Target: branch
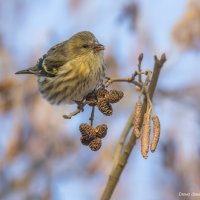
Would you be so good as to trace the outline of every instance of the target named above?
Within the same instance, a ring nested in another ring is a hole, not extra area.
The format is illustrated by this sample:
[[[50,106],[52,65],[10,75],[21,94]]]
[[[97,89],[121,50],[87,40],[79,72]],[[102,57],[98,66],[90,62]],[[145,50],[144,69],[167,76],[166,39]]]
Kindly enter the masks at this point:
[[[79,114],[79,113],[84,111],[84,109],[83,109],[86,104],[87,103],[83,103],[80,107],[79,105],[78,108],[74,111],[66,115],[63,115],[63,118],[68,119],[70,119],[74,116],[78,114]]]
[[[107,87],[111,84],[115,82],[124,82],[133,83],[135,85],[140,87],[141,89],[142,86],[139,82],[135,81],[135,78],[138,74],[137,70],[131,77],[127,78],[111,78],[107,77],[108,80],[107,81],[105,84],[105,87]]]
[[[90,121],[90,125],[93,126],[94,118],[95,106],[92,106],[92,108],[91,115],[89,119]]]
[[[118,182],[122,172],[127,162],[131,152],[136,143],[136,139],[134,134],[131,134],[131,136],[129,139],[128,143],[127,143],[123,152],[121,155],[116,167],[113,168],[111,172],[107,183],[104,191],[102,195],[101,200],[109,200],[111,197]],[[155,61],[154,68],[152,78],[150,85],[148,89],[149,97],[152,99],[157,83],[160,72],[161,69],[166,60],[166,57],[164,53],[159,60],[156,56],[154,57]],[[142,117],[140,123],[140,128],[143,121],[145,111],[146,111],[147,104],[147,100],[145,97],[142,107]],[[131,128],[130,121],[129,119],[126,125],[126,126]],[[130,120],[130,117],[132,117],[131,115],[129,118]]]
[[[113,168],[116,167],[117,164],[119,160],[120,156],[122,152],[123,146],[124,148],[124,144],[129,133],[133,125],[133,121],[134,113],[133,111],[129,117],[127,124],[125,126],[123,131],[117,144],[116,149],[114,154],[113,163]]]
[[[121,135],[116,148],[114,155],[113,164],[113,168],[116,167],[116,166],[118,162],[123,148],[126,141],[126,139],[133,125],[134,111],[133,111],[130,116],[126,125]],[[144,72],[146,73],[146,79],[144,83],[143,83],[141,78],[141,82],[143,89],[142,87],[141,93],[139,97],[140,99],[141,97],[141,95],[144,94],[146,95],[147,92],[145,88],[146,88],[146,87],[149,83],[151,79],[151,73],[153,72],[149,71]],[[141,59],[143,58],[143,54],[140,54],[138,60],[139,60],[139,64],[138,65],[142,64],[141,63]],[[144,90],[146,91],[143,91]],[[149,95],[148,96],[149,98]]]

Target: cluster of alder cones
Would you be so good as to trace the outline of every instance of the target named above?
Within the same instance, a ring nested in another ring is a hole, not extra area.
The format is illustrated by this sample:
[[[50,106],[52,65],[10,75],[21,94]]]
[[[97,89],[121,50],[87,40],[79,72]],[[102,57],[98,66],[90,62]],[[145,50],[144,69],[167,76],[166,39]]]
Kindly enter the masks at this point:
[[[159,141],[160,135],[160,122],[158,116],[153,113],[151,118],[152,109],[150,105],[148,103],[147,105],[147,110],[144,116],[142,127],[141,146],[141,150],[142,156],[146,159],[147,159],[149,150],[150,140],[151,127],[151,123],[150,119],[152,119],[153,125],[153,135],[150,148],[152,153],[153,152],[156,150],[157,145]],[[140,138],[140,123],[142,116],[142,103],[140,98],[136,104],[135,108],[133,124],[134,128],[134,132],[135,136],[137,139]]]
[[[95,128],[88,124],[84,123],[82,123],[79,127],[82,136],[81,137],[81,143],[84,145],[89,146],[92,151],[96,151],[100,149],[102,144],[102,140],[101,139],[105,137],[107,133],[107,126],[108,125],[104,124],[99,125]]]
[[[124,95],[122,91],[114,90],[107,91],[104,87],[102,87],[97,90],[97,91],[90,94],[86,97],[86,103],[91,106],[97,106],[100,111],[105,115],[108,116],[112,115],[113,111],[112,105],[110,104],[116,103],[122,99]]]
[[[102,87],[86,96],[86,104],[90,105],[91,106],[97,106],[100,111],[105,115],[108,116],[112,115],[113,111],[112,105],[110,104],[116,103],[122,99],[124,95],[122,91],[114,90],[107,91],[104,87]],[[99,125],[95,128],[91,125],[84,123],[79,126],[79,127],[81,134],[81,143],[84,145],[89,146],[92,151],[96,151],[100,149],[102,144],[102,138],[106,137],[107,132],[107,128],[108,129],[106,124],[103,124]]]

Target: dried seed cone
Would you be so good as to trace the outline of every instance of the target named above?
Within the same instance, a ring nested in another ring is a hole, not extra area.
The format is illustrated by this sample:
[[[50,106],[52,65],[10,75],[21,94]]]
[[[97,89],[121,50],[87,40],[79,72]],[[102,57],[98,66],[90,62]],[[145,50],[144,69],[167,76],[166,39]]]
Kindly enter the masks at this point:
[[[96,136],[100,138],[104,138],[105,137],[107,133],[107,129],[108,129],[106,124],[101,124],[103,125],[100,125],[95,128],[96,134]]]
[[[106,100],[110,102],[111,103],[115,103],[119,101],[123,98],[124,94],[122,91],[112,90],[110,92],[105,95]]]
[[[149,147],[150,131],[151,130],[150,123],[150,113],[148,112],[146,112],[144,116],[144,122],[143,120],[142,130],[141,145],[141,152],[144,158],[147,159],[148,155]]]
[[[103,114],[108,116],[112,115],[113,110],[111,104],[104,99],[102,98],[98,101],[97,105],[99,109]]]
[[[142,104],[140,100],[136,103],[135,107],[134,116],[133,123],[134,129],[134,133],[137,139],[138,138],[140,137],[140,132],[139,127],[141,119],[141,114]]]
[[[91,106],[96,106],[97,104],[97,100],[95,99],[90,98],[92,99],[86,99],[86,103]]]
[[[106,94],[110,93],[104,88],[102,87],[98,89],[96,93],[98,99],[99,98],[104,98]]]
[[[91,141],[92,140],[88,140],[87,137],[82,136],[80,139],[81,143],[84,145],[88,146]]]
[[[154,115],[153,115],[152,119],[153,123],[153,136],[151,144],[151,152],[154,152],[156,149],[157,145],[159,141],[160,135],[160,122],[158,116]]]
[[[84,123],[80,125],[79,128],[80,131],[83,138],[85,138],[82,140],[87,140],[89,142],[94,139],[96,138],[96,134],[95,129],[91,126],[85,123]]]
[[[85,132],[90,132],[93,127],[90,125],[85,123],[81,123],[83,124],[80,124],[79,129],[82,134],[87,133]]]
[[[86,103],[91,106],[95,106],[97,103],[97,97],[95,93],[93,92],[94,93],[89,93],[86,97]]]
[[[102,144],[102,142],[100,138],[97,138],[93,140],[89,143],[89,146],[92,151],[96,151],[100,149]]]

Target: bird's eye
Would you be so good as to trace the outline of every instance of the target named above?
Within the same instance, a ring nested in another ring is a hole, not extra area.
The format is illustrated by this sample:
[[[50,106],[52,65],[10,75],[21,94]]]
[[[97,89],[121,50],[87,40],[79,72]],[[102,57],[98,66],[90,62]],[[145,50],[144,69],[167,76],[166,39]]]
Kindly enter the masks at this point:
[[[85,44],[81,47],[86,48],[90,47],[88,46],[90,45]]]

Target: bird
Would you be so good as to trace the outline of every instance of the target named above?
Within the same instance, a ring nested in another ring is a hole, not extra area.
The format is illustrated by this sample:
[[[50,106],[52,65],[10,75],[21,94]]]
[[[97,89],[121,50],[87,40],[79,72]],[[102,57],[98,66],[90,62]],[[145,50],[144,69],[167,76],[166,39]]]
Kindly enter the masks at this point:
[[[106,65],[104,59],[104,52],[105,48],[104,45],[100,44],[94,34],[88,31],[83,31],[77,33],[72,36],[67,40],[57,44],[49,49],[46,54],[39,58],[37,62],[33,67],[23,70],[16,72],[16,74],[32,74],[37,76],[38,83],[40,92],[45,99],[51,104],[59,105],[60,104],[70,104],[82,102],[86,96],[100,86],[101,86],[105,77],[105,73]]]

